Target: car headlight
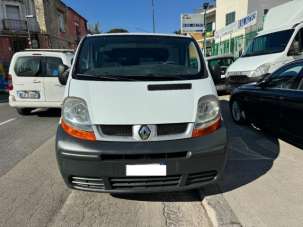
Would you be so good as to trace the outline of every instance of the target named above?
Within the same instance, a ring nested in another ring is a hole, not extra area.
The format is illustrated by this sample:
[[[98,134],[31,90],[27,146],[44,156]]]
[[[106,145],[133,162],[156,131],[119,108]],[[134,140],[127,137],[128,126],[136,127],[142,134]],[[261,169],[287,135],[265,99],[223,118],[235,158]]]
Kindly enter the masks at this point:
[[[259,77],[268,73],[271,67],[271,65],[267,63],[265,64],[264,64],[258,67],[256,70],[252,71],[250,76],[253,77]]]
[[[96,140],[93,130],[88,110],[87,106],[85,101],[79,98],[72,97],[68,97],[70,98],[65,99],[62,109],[62,114],[61,125],[65,132],[72,136],[80,139],[91,140]]]
[[[194,130],[193,129],[192,137],[196,137],[203,136],[209,134],[213,132],[221,127],[221,118],[219,102],[216,96],[214,96],[210,95],[210,96],[201,97],[198,103],[197,112]]]

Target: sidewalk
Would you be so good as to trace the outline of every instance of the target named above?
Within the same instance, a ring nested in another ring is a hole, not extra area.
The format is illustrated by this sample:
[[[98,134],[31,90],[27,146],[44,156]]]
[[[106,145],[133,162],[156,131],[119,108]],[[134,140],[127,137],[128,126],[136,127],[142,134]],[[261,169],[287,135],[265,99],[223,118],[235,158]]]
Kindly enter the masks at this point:
[[[223,180],[219,185],[222,195],[215,192],[206,193],[210,204],[219,196],[225,199],[227,206],[217,209],[213,206],[215,210],[219,226],[226,226],[226,217],[221,217],[225,210],[231,209],[233,214],[231,219],[234,224],[239,223],[235,226],[256,227],[271,226],[280,227],[288,226],[297,227],[301,227],[303,222],[303,180],[302,176],[303,168],[303,150],[302,150],[276,138],[255,130],[249,127],[241,127],[234,124],[230,118],[227,101],[222,101],[223,111],[225,122],[228,128],[230,140],[229,147],[229,157]],[[232,222],[228,220],[228,225]]]

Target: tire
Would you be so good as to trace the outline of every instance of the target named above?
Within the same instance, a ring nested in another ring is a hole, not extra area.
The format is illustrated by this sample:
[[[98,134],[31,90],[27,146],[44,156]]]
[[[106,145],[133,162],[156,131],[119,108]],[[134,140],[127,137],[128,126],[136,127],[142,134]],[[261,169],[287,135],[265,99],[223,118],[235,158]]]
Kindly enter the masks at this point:
[[[242,125],[246,123],[247,123],[246,115],[244,110],[243,110],[239,101],[237,100],[232,100],[230,106],[231,115],[233,120],[236,124]]]
[[[17,112],[21,115],[25,116],[30,114],[33,109],[31,108],[16,108]]]

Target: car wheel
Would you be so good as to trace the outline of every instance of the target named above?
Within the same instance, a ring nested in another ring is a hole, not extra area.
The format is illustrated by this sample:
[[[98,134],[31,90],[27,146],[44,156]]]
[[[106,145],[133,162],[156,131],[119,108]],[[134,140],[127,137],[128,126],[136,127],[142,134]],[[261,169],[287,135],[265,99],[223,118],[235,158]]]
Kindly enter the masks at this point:
[[[31,108],[18,108],[16,109],[19,114],[22,115],[29,115],[33,109]]]
[[[242,124],[246,123],[246,116],[245,112],[242,108],[240,102],[236,100],[232,100],[231,103],[231,113],[233,121],[238,124]]]

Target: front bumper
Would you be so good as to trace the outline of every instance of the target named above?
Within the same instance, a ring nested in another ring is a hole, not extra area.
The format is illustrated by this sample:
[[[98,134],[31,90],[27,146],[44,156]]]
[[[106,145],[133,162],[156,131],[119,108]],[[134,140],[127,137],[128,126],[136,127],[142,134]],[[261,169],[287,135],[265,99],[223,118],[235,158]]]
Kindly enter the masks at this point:
[[[227,157],[226,149],[227,141],[227,137],[226,130],[224,126],[215,132],[205,137],[170,141],[146,142],[104,142],[100,141],[92,142],[80,140],[67,135],[59,125],[57,132],[56,143],[56,151],[59,168],[64,180],[68,187],[81,190],[92,191],[116,193],[138,193],[188,190],[200,187],[218,180],[224,169]],[[165,164],[167,167],[167,176],[155,177],[148,176],[142,177],[126,176],[126,165],[134,164]]]
[[[260,81],[262,78],[263,80],[263,76],[259,77],[252,77],[242,76],[238,76],[239,79],[235,80],[235,79],[228,78],[226,81],[226,89],[228,92],[232,92],[235,89],[243,85],[252,83]]]

